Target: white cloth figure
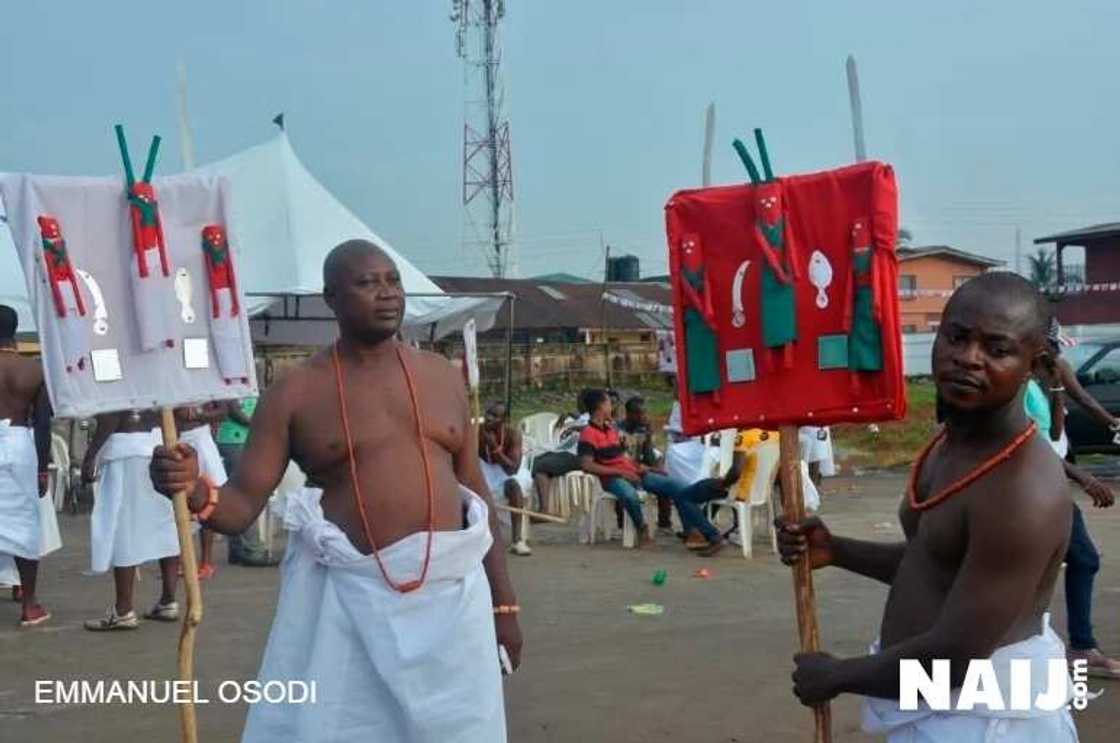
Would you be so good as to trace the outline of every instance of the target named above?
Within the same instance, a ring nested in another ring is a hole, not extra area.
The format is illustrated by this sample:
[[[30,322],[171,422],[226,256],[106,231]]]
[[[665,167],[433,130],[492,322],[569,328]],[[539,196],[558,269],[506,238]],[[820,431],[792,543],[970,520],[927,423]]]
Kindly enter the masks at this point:
[[[38,486],[38,460],[33,431],[28,427],[12,425],[10,419],[0,419],[0,553],[27,559],[38,559],[41,554],[42,533]]]
[[[232,315],[233,298],[231,292],[227,287],[215,291],[219,307],[218,318],[209,313],[211,337],[214,346],[218,368],[223,378],[229,382],[242,380],[248,377],[246,355],[241,330],[241,319]]]
[[[505,713],[490,589],[481,561],[492,544],[486,504],[467,489],[459,488],[466,508],[467,529],[434,534],[428,576],[422,588],[402,595],[387,585],[373,558],[358,552],[342,531],[323,516],[320,490],[308,488],[289,498],[286,523],[291,535],[282,565],[279,602],[259,675],[261,681],[298,679],[317,683],[316,704],[252,704],[241,743],[272,743],[279,741],[410,743],[505,743]],[[379,552],[388,575],[397,582],[418,577],[428,534],[416,532]]]
[[[808,463],[818,462],[820,466],[820,472],[823,477],[830,477],[836,475],[836,469],[833,452],[831,433],[829,427],[802,426],[799,430],[799,446],[804,461]]]
[[[865,697],[861,711],[863,731],[874,734],[886,734],[888,743],[932,743],[936,741],[951,741],[955,743],[986,743],[993,741],[1008,743],[1076,743],[1078,736],[1072,717],[1065,706],[1056,711],[1032,710],[990,710],[986,704],[978,703],[972,711],[932,711],[922,699],[917,710],[902,711],[896,699]],[[1031,661],[1031,686],[1029,698],[1033,702],[1040,693],[1048,691],[1048,660],[1053,659],[1067,660],[1064,644],[1051,628],[1048,613],[1043,616],[1041,632],[1037,635],[997,649],[991,657],[1000,691],[1006,704],[1011,687],[1010,660],[1027,659]],[[960,689],[951,692],[950,706],[955,708]],[[1067,676],[1067,703],[1072,697],[1072,683]],[[880,650],[877,640],[869,650],[874,654]]]
[[[514,480],[519,484],[524,498],[528,500],[532,491],[533,483],[531,473],[527,468],[523,457],[518,471],[513,475],[508,475],[500,465],[489,463],[480,459],[479,464],[488,488],[495,501],[507,505],[511,505],[505,495],[505,483],[510,480]],[[498,519],[505,526],[509,527],[512,522],[512,513],[498,508]]]
[[[114,433],[108,438],[99,454],[99,477],[94,486],[94,506],[91,518],[91,568],[93,572],[104,572],[113,567],[131,567],[153,560],[175,556],[180,552],[171,501],[152,488],[149,466],[154,448],[162,442],[159,428],[144,432]]]
[[[177,331],[173,318],[176,302],[172,276],[164,276],[162,269],[158,250],[144,250],[143,254],[147,264],[148,277],[141,277],[139,273],[139,262],[134,258],[131,263],[130,279],[139,332],[141,351],[151,351],[162,347],[167,348],[167,342],[177,340]]]

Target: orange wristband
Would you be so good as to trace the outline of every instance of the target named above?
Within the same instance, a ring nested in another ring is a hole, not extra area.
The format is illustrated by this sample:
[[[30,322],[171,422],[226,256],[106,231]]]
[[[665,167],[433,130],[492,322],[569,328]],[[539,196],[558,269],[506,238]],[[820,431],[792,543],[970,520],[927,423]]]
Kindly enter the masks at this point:
[[[203,474],[198,480],[208,487],[208,496],[202,508],[194,513],[196,520],[201,523],[207,520],[212,514],[218,504],[219,494],[219,488],[207,477]]]
[[[518,614],[520,611],[520,605],[500,605],[493,607],[493,612],[495,615],[514,614]]]

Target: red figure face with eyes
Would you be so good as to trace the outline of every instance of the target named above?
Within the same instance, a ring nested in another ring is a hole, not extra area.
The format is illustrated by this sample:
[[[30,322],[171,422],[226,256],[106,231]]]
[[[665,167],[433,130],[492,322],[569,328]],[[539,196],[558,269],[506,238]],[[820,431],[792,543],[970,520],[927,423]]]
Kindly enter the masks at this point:
[[[222,227],[214,225],[204,227],[202,234],[203,239],[218,253],[225,248],[225,236]]]
[[[680,245],[682,266],[686,269],[693,272],[699,271],[702,267],[703,263],[699,241],[695,235],[689,234],[684,237]]]
[[[768,226],[774,226],[781,217],[783,209],[782,203],[781,186],[777,183],[766,183],[756,186],[756,196],[757,216]]]
[[[137,181],[139,182],[134,183],[130,190],[132,195],[141,200],[151,203],[155,203],[155,191],[150,183]]]
[[[871,244],[869,225],[869,220],[866,218],[857,218],[853,223],[851,231],[852,246],[856,248],[867,247]]]
[[[41,236],[45,239],[56,240],[61,238],[61,232],[57,220],[51,217],[43,216],[36,218],[41,230]]]

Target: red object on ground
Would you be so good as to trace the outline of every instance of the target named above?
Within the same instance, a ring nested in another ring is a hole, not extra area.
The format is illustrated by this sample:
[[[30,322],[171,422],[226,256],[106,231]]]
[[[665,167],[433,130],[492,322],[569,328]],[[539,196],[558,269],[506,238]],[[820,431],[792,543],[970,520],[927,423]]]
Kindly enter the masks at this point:
[[[898,226],[897,189],[892,168],[884,163],[869,162],[823,172],[777,178],[773,182],[678,191],[669,200],[666,209],[683,432],[693,436],[718,429],[879,421],[903,418],[906,408],[902,361],[895,246]],[[690,298],[680,274],[685,237],[700,243],[714,312],[720,379],[718,394],[688,394],[689,357],[682,320]],[[793,283],[796,338],[781,354],[763,346],[762,322],[764,310],[762,267],[772,265],[774,257],[758,224],[774,222],[784,218],[785,257],[795,262],[784,276]],[[764,213],[761,195],[778,188],[781,215]],[[869,343],[868,327],[879,336]]]

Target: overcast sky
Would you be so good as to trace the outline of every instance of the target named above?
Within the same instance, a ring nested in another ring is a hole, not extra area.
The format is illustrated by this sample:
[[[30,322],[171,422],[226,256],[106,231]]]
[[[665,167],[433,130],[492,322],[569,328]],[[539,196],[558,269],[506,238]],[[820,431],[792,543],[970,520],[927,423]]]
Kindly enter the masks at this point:
[[[1016,225],[1023,229],[1024,254],[1037,235],[1120,218],[1119,2],[727,2],[634,0],[506,0],[504,75],[512,134],[521,274],[561,271],[602,278],[600,237],[616,251],[639,255],[644,274],[665,272],[662,208],[672,190],[699,185],[704,107],[713,100],[717,108],[714,182],[746,180],[729,142],[761,125],[779,175],[829,168],[854,159],[843,60],[851,52],[859,61],[869,155],[896,166],[904,222],[919,244],[944,244],[1012,261]],[[65,2],[5,3],[0,35],[0,170],[71,174],[117,174],[120,167],[111,125],[123,121],[137,150],[153,132],[166,137],[159,173],[180,169],[175,93],[176,61],[186,62],[191,123],[198,163],[221,158],[273,136],[272,115],[285,111],[292,144],[310,170],[350,208],[422,269],[434,273],[485,274],[482,256],[461,247],[460,167],[464,88],[448,1],[355,0],[272,2],[101,3]]]

